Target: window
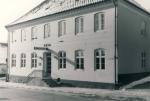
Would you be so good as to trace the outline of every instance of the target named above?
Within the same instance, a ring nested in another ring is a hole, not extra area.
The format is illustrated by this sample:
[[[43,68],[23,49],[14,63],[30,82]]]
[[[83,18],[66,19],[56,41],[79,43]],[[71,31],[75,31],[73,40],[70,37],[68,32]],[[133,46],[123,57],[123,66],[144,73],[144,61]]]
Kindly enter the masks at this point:
[[[21,56],[21,67],[26,67],[26,54],[22,53]]]
[[[142,68],[146,67],[146,52],[142,52],[141,55],[141,64]]]
[[[50,37],[50,24],[45,24],[44,27],[44,38],[46,38]]]
[[[16,54],[12,54],[12,62],[11,66],[14,67],[16,67]]]
[[[76,51],[75,52],[75,59],[76,69],[84,69],[84,54],[82,50],[78,50]]]
[[[146,22],[143,21],[141,24],[141,35],[144,35],[145,37],[146,33]]]
[[[25,29],[22,29],[21,32],[21,42],[26,41],[26,34]]]
[[[63,21],[58,22],[58,37],[62,36],[66,34],[66,21],[63,20]]]
[[[15,37],[14,39],[14,35],[15,31],[11,31],[13,32],[10,32],[10,39],[12,43],[16,42]]]
[[[37,33],[38,31],[36,27],[32,27],[31,30],[31,40],[33,40],[37,39]]]
[[[66,52],[62,51],[60,51],[59,54],[59,67],[60,69],[65,68],[66,68]]]
[[[97,69],[101,69],[104,70],[105,68],[105,51],[102,49],[96,49],[94,53],[95,55],[95,67],[96,71]]]
[[[11,40],[12,44],[14,41],[13,38],[14,40],[13,35],[14,34],[12,30],[10,37],[11,35]]]
[[[32,53],[31,56],[31,66],[32,68],[36,68],[37,66],[37,54],[36,53]]]
[[[75,34],[82,33],[84,30],[84,21],[83,17],[79,17],[75,19]]]
[[[104,13],[96,13],[94,16],[94,30],[95,32],[99,30],[104,30],[105,26],[105,17]]]

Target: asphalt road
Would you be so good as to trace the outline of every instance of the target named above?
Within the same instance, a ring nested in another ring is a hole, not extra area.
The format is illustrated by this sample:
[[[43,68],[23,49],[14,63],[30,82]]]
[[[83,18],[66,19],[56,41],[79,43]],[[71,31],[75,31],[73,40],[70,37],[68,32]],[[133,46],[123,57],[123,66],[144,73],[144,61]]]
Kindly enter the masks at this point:
[[[14,88],[10,88],[0,87],[0,101],[114,101],[112,100],[108,100],[102,99],[98,97],[94,97],[86,96],[78,94],[78,95],[73,94],[69,94],[60,92],[61,93],[55,92],[46,91],[32,90],[22,89]]]

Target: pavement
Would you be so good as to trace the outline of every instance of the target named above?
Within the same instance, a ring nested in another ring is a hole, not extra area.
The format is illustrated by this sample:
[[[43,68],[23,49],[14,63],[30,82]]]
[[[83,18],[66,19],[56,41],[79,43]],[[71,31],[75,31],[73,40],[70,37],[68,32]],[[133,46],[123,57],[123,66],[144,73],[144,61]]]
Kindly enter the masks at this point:
[[[110,101],[110,100],[113,101],[150,101],[150,90],[148,89],[145,90],[141,89],[132,89],[114,90],[98,89],[81,88],[73,87],[75,88],[71,87],[56,87],[52,88],[48,87],[30,86],[25,84],[17,83],[5,82],[4,80],[0,80],[0,87],[15,88],[20,89],[24,89],[34,91],[42,91],[51,92],[67,94],[73,94],[82,96],[87,97],[91,97],[95,98],[97,97],[101,99],[104,99]]]

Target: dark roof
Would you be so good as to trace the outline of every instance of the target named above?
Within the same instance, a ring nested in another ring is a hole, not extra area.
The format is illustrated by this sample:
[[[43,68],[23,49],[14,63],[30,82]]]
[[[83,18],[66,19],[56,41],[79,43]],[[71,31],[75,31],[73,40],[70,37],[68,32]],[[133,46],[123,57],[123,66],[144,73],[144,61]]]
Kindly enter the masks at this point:
[[[96,3],[101,2],[110,1],[112,0],[46,0],[44,1],[36,7],[21,17],[15,21],[7,25],[8,26],[14,25],[20,23],[35,19],[49,15],[50,15],[61,12],[69,10],[80,7]],[[132,0],[124,0],[127,1],[132,4],[145,11],[146,10],[142,8],[136,1]]]
[[[68,10],[69,10],[80,7],[96,3],[100,2],[111,1],[109,0],[46,0],[39,5],[27,13],[26,14],[15,21],[9,24],[8,26],[11,25],[17,24],[23,22],[34,19],[49,15],[61,12]]]

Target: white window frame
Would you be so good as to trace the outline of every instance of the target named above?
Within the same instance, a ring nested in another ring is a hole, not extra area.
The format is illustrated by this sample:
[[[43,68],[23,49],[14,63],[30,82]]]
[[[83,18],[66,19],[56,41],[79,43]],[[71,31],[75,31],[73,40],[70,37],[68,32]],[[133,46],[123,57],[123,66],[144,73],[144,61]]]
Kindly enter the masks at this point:
[[[21,42],[26,41],[26,33],[25,29],[21,29]]]
[[[62,20],[58,22],[58,37],[60,37],[66,34],[66,21],[64,20]]]
[[[105,70],[106,65],[105,67],[106,62],[105,55],[105,50],[103,49],[95,49],[94,52],[94,59],[95,63],[94,61],[95,65],[95,70]],[[98,60],[99,60],[99,61],[98,62]]]
[[[84,17],[82,16],[75,18],[75,35],[80,34],[78,33],[83,33],[84,31]]]
[[[38,30],[39,29],[35,26],[31,28],[31,40],[33,40],[37,39]]]
[[[75,69],[82,69],[83,71],[84,67],[84,51],[82,50],[76,50],[75,53]]]
[[[50,24],[48,23],[44,25],[44,38],[46,38],[50,37]]]
[[[31,68],[37,68],[37,53],[33,52],[32,54],[31,52]]]
[[[12,67],[16,67],[16,54],[12,54],[12,60],[11,65]]]
[[[65,69],[66,67],[66,52],[64,51],[59,51],[59,61],[58,59],[59,63],[59,69]]]
[[[94,14],[94,32],[96,32],[100,30],[104,30],[105,28],[105,14],[103,12],[99,12],[99,13]]]
[[[26,67],[26,54],[22,53],[21,56],[21,67]]]

